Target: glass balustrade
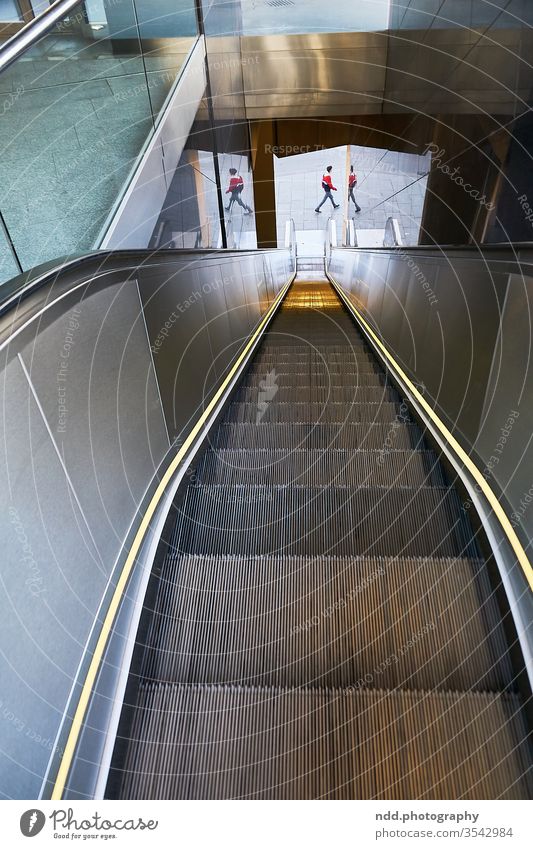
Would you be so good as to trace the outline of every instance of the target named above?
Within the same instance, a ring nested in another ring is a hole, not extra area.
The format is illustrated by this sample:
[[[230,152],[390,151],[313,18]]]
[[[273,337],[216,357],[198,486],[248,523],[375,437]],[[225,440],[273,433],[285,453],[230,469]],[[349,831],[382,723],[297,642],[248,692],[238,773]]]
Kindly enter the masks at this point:
[[[0,74],[0,210],[8,238],[0,231],[0,283],[12,276],[13,263],[24,270],[54,258],[91,249],[111,208],[123,191],[135,161],[153,131],[160,109],[198,35],[194,0],[163,0],[155,5],[148,0],[88,0],[75,6],[57,25]]]

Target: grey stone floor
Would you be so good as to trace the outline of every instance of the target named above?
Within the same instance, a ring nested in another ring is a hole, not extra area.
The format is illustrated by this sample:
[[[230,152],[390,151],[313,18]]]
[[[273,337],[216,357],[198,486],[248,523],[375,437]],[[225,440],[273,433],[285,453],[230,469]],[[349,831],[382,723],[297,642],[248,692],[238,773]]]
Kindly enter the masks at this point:
[[[417,244],[427,181],[425,175],[429,169],[429,158],[352,145],[349,152],[345,146],[336,148],[316,151],[276,159],[275,166],[278,245],[283,244],[286,219],[293,217],[297,230],[310,230],[325,229],[329,216],[333,214],[340,227],[346,217],[354,218],[357,229],[384,229],[387,218],[391,216],[398,220],[404,244]],[[335,212],[328,200],[318,215],[314,211],[324,194],[321,188],[322,175],[327,165],[333,165],[332,180],[338,191],[332,195],[341,208]],[[354,205],[348,202],[348,171],[352,163],[358,178],[358,186],[355,195],[362,212],[356,215]]]
[[[101,55],[85,59],[38,56],[21,60],[0,77],[0,209],[24,269],[63,255],[79,253],[92,248],[109,211],[122,191],[135,160],[153,128],[153,121],[184,60],[186,45],[182,39],[178,52],[165,57],[145,57],[150,83],[148,89],[139,57]],[[0,282],[11,277],[9,259],[0,237]]]

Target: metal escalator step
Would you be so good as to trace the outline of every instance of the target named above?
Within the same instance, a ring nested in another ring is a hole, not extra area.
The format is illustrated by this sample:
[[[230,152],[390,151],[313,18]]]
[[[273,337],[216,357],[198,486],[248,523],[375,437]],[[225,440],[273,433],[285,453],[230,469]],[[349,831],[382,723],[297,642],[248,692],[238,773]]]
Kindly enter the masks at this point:
[[[360,358],[375,361],[374,355],[365,347],[358,345],[351,346],[331,345],[318,347],[311,343],[297,347],[293,346],[267,345],[263,343],[256,354],[257,359],[273,357],[288,360],[316,361],[325,362],[333,361],[346,363],[355,361]]]
[[[346,359],[328,358],[327,360],[318,356],[314,357],[301,355],[289,355],[277,356],[269,355],[255,357],[250,365],[249,370],[263,373],[274,369],[280,373],[294,373],[303,372],[308,374],[313,372],[325,374],[337,374],[341,375],[355,373],[365,373],[369,372],[378,373],[382,372],[379,366],[373,359],[362,354],[356,358]]]
[[[213,435],[211,445],[216,449],[232,448],[253,450],[272,449],[324,448],[376,450],[380,451],[387,450],[389,444],[398,449],[419,449],[425,447],[421,430],[416,424],[408,422],[397,425],[392,433],[390,423],[375,422],[335,424],[289,423],[254,424],[250,423],[228,423],[222,422]]]
[[[268,335],[263,339],[262,348],[280,348],[284,350],[304,350],[319,347],[325,350],[352,349],[369,351],[367,344],[358,334],[353,324],[341,325],[336,324],[332,326],[330,322],[320,325],[311,326],[298,321],[285,324],[272,325]]]
[[[400,404],[388,401],[378,402],[354,403],[350,404],[344,403],[327,402],[323,403],[276,402],[275,398],[270,402],[265,402],[265,408],[259,407],[257,402],[233,402],[229,404],[225,417],[225,422],[244,423],[278,423],[298,422],[314,424],[325,423],[366,422],[378,421],[392,424],[400,416]],[[402,421],[409,419],[409,414],[406,409],[402,414]]]
[[[498,691],[513,687],[513,677],[500,617],[483,562],[465,559],[290,557],[202,557],[190,555],[167,559],[162,570],[153,615],[145,642],[141,678],[184,683],[227,683],[248,685],[329,686]]]
[[[205,484],[271,484],[280,485],[295,484],[309,486],[317,485],[366,486],[446,486],[444,475],[435,455],[429,451],[350,451],[339,449],[294,449],[288,448],[275,450],[212,450],[205,453],[196,472],[196,481]]]
[[[361,352],[351,351],[344,353],[333,352],[326,355],[318,350],[309,349],[304,352],[291,352],[288,350],[284,352],[275,347],[271,350],[261,350],[253,360],[254,364],[275,363],[296,364],[324,364],[328,366],[338,364],[344,367],[372,363],[376,362],[371,355],[365,352]]]
[[[188,486],[178,517],[174,543],[176,550],[184,553],[225,554],[310,554],[412,556],[478,556],[468,523],[455,491],[443,488],[369,488],[276,486],[200,486]]]
[[[263,379],[266,372],[274,368],[277,374],[284,377],[303,376],[303,379],[299,381],[300,385],[305,385],[306,380],[310,381],[314,378],[321,378],[327,382],[332,378],[339,380],[345,378],[352,382],[354,378],[360,375],[367,375],[387,379],[387,375],[374,364],[369,363],[357,364],[348,364],[344,366],[340,363],[328,364],[318,362],[312,363],[293,363],[287,362],[280,364],[258,364],[252,363],[247,372],[247,376],[252,375],[259,375]]]
[[[281,309],[277,314],[274,319],[271,326],[274,330],[290,328],[298,331],[299,328],[311,329],[315,331],[332,334],[336,332],[340,329],[343,332],[350,330],[352,336],[358,337],[353,320],[343,308],[339,310],[328,310],[320,314],[311,314],[305,310],[295,311],[293,310],[285,312]]]
[[[361,354],[371,356],[369,349],[357,340],[352,344],[338,344],[330,340],[329,342],[319,337],[315,334],[311,334],[308,342],[304,337],[300,337],[291,344],[264,341],[261,346],[258,353],[263,354],[270,354],[274,356],[281,354],[306,355],[315,356],[319,355],[327,361],[330,355],[337,355],[344,358],[352,358],[357,357]]]
[[[346,333],[350,333],[349,342],[353,339],[360,340],[360,335],[355,328],[354,320],[346,312],[331,312],[329,310],[321,315],[310,315],[303,311],[286,313],[278,312],[271,325],[271,329],[274,334],[294,331],[296,340],[301,330],[310,331],[316,334],[326,336],[335,340],[339,338],[346,340]]]
[[[307,345],[283,345],[263,343],[258,352],[257,356],[270,356],[274,357],[281,356],[308,357],[306,358],[324,360],[326,363],[331,358],[348,362],[358,359],[360,356],[364,358],[371,358],[372,354],[365,346],[358,344],[352,346],[328,345],[320,344],[318,339],[312,338]]]
[[[314,339],[308,342],[303,340],[298,344],[284,345],[282,341],[277,340],[270,342],[271,334],[276,335],[271,329],[260,348],[261,352],[270,351],[274,354],[282,353],[295,354],[323,354],[328,356],[331,354],[338,354],[342,356],[354,354],[364,350],[365,353],[370,354],[370,351],[359,340],[356,335],[352,335],[352,339],[348,341],[344,339],[340,340],[329,337],[330,341],[326,344],[322,345],[317,345]]]
[[[121,799],[154,799],[530,799],[532,779],[527,770],[526,733],[518,696],[504,694],[365,691],[229,687],[223,686],[150,684],[142,687],[122,777]]]
[[[356,329],[353,320],[338,314],[330,316],[326,315],[315,320],[306,320],[304,315],[295,313],[292,317],[279,315],[272,323],[270,331],[272,335],[265,337],[266,342],[276,341],[286,345],[301,345],[307,343],[309,335],[322,340],[324,344],[365,344],[364,340]]]
[[[360,372],[354,371],[350,373],[317,372],[313,371],[282,372],[275,369],[276,382],[281,386],[301,389],[303,387],[313,388],[362,387],[379,387],[388,386],[392,388],[392,385],[385,375],[374,372]],[[261,381],[265,380],[267,373],[264,369],[250,369],[239,388],[252,387],[256,389]]]
[[[242,387],[236,392],[233,402],[256,403],[260,402],[265,393],[264,386],[276,387],[274,399],[276,403],[286,403],[296,399],[298,403],[342,403],[348,405],[355,403],[378,403],[382,401],[395,401],[399,398],[396,390],[389,386],[354,386],[346,385],[340,386],[310,387],[285,385],[283,379],[277,375],[275,380],[260,380],[253,386]]]

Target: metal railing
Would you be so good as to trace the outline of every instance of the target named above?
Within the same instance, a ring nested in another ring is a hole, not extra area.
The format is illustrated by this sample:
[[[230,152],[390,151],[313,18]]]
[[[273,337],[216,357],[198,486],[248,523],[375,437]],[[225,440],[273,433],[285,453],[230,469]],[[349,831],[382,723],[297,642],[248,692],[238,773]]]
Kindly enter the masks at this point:
[[[328,263],[330,258],[332,249],[337,247],[337,223],[333,215],[328,218],[326,225],[324,245],[324,254],[325,262]]]
[[[284,247],[290,251],[293,262],[293,267],[296,269],[298,253],[295,222],[292,217],[286,221],[285,230],[285,238]]]
[[[401,246],[403,243],[399,224],[396,218],[388,217],[386,222],[384,234],[383,247],[394,247]]]
[[[0,48],[0,74],[21,56],[34,44],[48,32],[52,29],[54,25],[64,18],[75,6],[79,4],[79,0],[58,0],[31,21],[4,44]]]
[[[356,221],[352,218],[345,220],[345,234],[346,232],[345,245],[347,247],[357,247],[357,240],[355,222]]]

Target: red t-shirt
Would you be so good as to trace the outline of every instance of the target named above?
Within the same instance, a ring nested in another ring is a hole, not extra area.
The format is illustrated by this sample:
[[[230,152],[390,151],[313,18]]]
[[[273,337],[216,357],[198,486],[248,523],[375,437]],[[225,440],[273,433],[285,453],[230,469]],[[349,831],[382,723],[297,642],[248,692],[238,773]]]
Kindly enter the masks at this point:
[[[356,185],[357,183],[357,178],[356,174],[352,173],[349,176],[349,186],[352,187]]]

